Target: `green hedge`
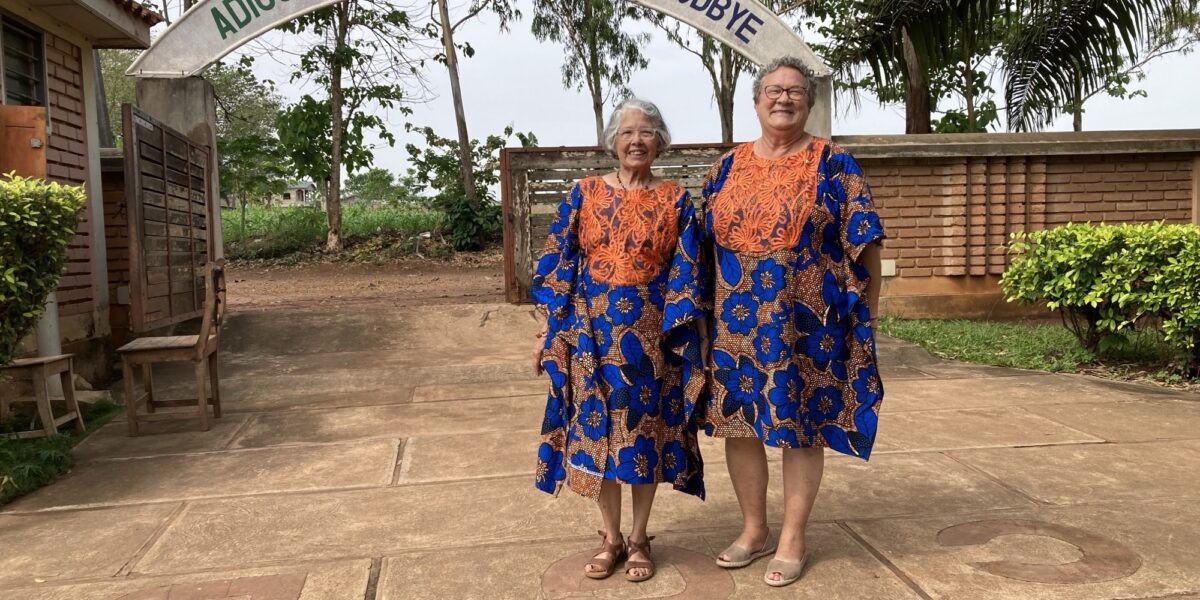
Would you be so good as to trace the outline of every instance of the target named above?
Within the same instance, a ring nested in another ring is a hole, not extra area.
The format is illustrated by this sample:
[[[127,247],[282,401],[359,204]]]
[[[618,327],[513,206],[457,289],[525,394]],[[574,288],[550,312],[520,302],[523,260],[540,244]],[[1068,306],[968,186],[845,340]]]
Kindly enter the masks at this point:
[[[0,178],[0,364],[9,364],[18,343],[34,326],[42,313],[46,296],[57,287],[64,267],[67,247],[75,235],[79,212],[87,199],[82,188],[9,175]]]
[[[1009,301],[1044,302],[1051,310],[1057,310],[1085,347],[1102,352],[1125,341],[1125,335],[1140,325],[1160,327],[1165,340],[1189,355],[1191,373],[1200,371],[1200,226],[1156,223],[1108,225],[1073,224],[1044,231],[1014,234],[1008,248],[1015,258],[1000,281]]]

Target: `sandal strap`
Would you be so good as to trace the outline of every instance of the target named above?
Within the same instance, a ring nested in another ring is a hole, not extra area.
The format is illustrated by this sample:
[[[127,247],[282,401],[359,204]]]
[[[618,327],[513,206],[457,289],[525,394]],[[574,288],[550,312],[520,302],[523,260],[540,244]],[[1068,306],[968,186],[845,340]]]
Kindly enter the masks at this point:
[[[597,534],[600,536],[602,541],[600,549],[597,550],[596,554],[607,552],[611,554],[614,558],[624,554],[626,546],[626,542],[624,539],[612,544],[608,543],[608,536],[603,530],[597,530]]]
[[[626,540],[626,546],[629,553],[640,552],[648,555],[651,550],[650,540],[654,540],[656,536],[648,536],[643,542],[637,542],[630,538]]]

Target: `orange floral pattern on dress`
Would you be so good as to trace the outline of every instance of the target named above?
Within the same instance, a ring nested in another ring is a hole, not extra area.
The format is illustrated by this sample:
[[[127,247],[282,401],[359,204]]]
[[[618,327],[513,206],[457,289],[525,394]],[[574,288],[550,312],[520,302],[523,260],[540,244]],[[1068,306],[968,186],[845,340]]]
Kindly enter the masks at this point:
[[[589,177],[579,183],[582,196],[579,233],[581,243],[591,276],[596,281],[621,285],[638,285],[648,283],[658,275],[675,249],[678,238],[677,225],[674,206],[684,189],[672,181],[665,182],[650,190],[641,189],[625,190],[614,188],[599,177]]]
[[[815,200],[818,177],[816,167],[827,141],[815,138],[805,149],[780,158],[768,159],[755,155],[751,142],[735,147],[733,166],[711,204],[714,234],[720,244],[734,251],[759,253],[792,248],[797,245]]]

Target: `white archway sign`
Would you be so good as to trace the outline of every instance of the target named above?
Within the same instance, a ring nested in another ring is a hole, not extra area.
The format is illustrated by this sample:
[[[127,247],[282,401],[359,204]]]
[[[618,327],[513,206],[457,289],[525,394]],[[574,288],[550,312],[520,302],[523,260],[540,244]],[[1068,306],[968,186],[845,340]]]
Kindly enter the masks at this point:
[[[335,3],[342,0],[201,0],[178,19],[139,56],[127,71],[128,75],[149,78],[177,78],[195,75],[236,48],[277,26],[304,14]],[[786,24],[757,0],[632,0],[638,3],[683,21],[716,39],[760,65],[782,55],[792,55],[802,59],[828,85],[830,74],[830,70]],[[823,86],[823,93],[809,118],[808,129],[811,134],[827,137],[832,133],[831,85]]]

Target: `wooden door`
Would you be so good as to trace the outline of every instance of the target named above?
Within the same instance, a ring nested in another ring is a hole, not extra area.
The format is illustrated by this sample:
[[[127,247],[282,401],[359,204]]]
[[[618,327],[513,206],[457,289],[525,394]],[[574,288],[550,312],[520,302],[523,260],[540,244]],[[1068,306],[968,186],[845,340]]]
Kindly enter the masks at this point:
[[[35,178],[45,178],[47,170],[46,163],[46,150],[47,136],[45,107],[27,106],[0,105],[0,177],[14,171],[16,175]]]

